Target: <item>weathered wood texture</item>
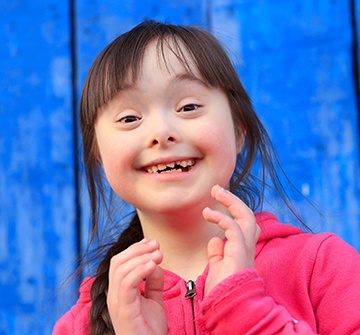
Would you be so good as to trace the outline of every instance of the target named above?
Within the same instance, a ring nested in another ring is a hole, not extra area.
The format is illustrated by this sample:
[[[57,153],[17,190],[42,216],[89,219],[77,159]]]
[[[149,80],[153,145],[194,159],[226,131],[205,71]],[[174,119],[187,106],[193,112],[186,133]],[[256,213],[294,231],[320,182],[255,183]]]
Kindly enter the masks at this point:
[[[283,1],[270,0],[252,1],[248,0],[154,1],[79,0],[75,1],[12,1],[0,0],[0,241],[0,334],[23,335],[50,334],[55,320],[75,299],[76,281],[58,295],[56,291],[75,266],[78,251],[85,246],[89,224],[89,213],[86,192],[83,187],[83,167],[74,160],[80,155],[76,115],[79,96],[85,76],[97,53],[115,37],[145,19],[197,25],[213,31],[223,42],[230,54],[261,118],[269,131],[287,174],[299,190],[318,204],[323,219],[304,201],[297,197],[295,201],[307,223],[316,231],[332,230],[360,251],[360,235],[358,83],[360,57],[353,47],[359,47],[360,0],[345,1],[307,0]],[[270,202],[265,207],[273,210],[286,220],[291,220],[278,204],[276,197],[269,195]]]
[[[66,1],[0,1],[0,112],[1,116],[0,135],[0,334],[32,335],[39,334],[50,334],[55,312],[68,297],[61,301],[56,298],[55,292],[66,272],[73,271],[76,254],[75,196],[76,190],[74,180],[73,123],[72,100],[69,5]]]

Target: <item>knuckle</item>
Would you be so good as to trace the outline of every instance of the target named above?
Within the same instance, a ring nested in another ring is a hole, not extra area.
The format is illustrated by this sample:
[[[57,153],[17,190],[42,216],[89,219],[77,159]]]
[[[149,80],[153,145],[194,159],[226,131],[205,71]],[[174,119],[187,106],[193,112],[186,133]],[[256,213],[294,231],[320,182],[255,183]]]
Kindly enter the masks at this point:
[[[119,284],[119,291],[121,292],[125,292],[129,290],[130,288],[131,290],[131,285],[129,281],[130,280],[123,279],[125,280],[122,280]]]
[[[115,267],[116,267],[122,263],[122,259],[123,257],[122,253],[118,253],[120,254],[114,255],[115,256],[111,257],[110,262],[110,267],[114,268]]]

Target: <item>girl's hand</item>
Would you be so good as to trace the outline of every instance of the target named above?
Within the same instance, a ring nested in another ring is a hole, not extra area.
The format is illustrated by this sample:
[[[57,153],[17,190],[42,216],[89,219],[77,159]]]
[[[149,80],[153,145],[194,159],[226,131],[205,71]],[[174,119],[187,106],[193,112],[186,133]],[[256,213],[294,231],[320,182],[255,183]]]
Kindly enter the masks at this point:
[[[124,251],[113,257],[111,260],[109,272],[109,287],[107,297],[107,303],[109,312],[116,335],[136,335],[151,334],[158,335],[167,334],[167,324],[166,317],[163,305],[162,293],[163,287],[163,270],[158,266],[161,262],[163,257],[159,249],[159,243],[155,241],[149,241],[145,239],[134,244]],[[144,296],[140,293],[139,285],[146,279]]]
[[[260,228],[257,224],[253,212],[238,198],[230,192],[217,185],[211,189],[211,196],[226,208],[233,217],[233,219],[224,213],[205,208],[202,214],[206,220],[217,225],[224,230],[227,240],[226,244],[220,237],[215,237],[210,240],[208,244],[209,271],[205,286],[205,295],[216,285],[223,280],[241,269],[250,268],[254,267],[255,250],[256,244],[260,234]]]

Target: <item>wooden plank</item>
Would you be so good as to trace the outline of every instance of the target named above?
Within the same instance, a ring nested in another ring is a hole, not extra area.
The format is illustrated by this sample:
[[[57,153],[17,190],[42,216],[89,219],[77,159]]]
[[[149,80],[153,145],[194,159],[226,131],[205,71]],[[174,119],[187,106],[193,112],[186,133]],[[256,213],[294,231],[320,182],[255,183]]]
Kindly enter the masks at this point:
[[[74,178],[73,127],[71,93],[71,77],[69,17],[68,1],[47,1],[35,0],[26,2],[0,1],[0,24],[1,37],[0,62],[0,221],[0,334],[27,335],[50,334],[56,315],[57,307],[63,312],[65,304],[69,299],[75,287],[70,288],[61,300],[56,294],[55,290],[68,273],[73,270],[76,251],[75,196]]]
[[[297,188],[305,195],[319,204],[319,208],[324,220],[305,202],[300,199],[295,201],[307,223],[316,231],[333,231],[360,250],[359,158],[358,120],[352,63],[352,34],[350,1],[326,2],[307,0],[299,0],[290,2],[267,0],[254,2],[250,1],[232,1],[214,0],[212,18],[214,31],[231,50],[240,75],[255,104],[256,109],[267,128],[279,153],[285,169]],[[290,219],[272,197],[267,207],[276,212],[286,220]],[[230,27],[228,31],[223,27]]]
[[[358,125],[351,54],[352,38],[349,2],[320,2],[307,0],[287,2],[268,0],[257,1],[229,1],[225,0],[172,2],[166,1],[120,1],[80,0],[76,2],[77,60],[77,92],[79,92],[88,69],[96,54],[118,34],[127,30],[144,19],[150,18],[168,22],[208,26],[210,5],[212,28],[233,53],[237,67],[261,117],[268,128],[290,177],[302,192],[319,201],[327,223],[322,225],[318,216],[302,201],[296,201],[306,221],[315,229],[334,231],[360,250],[359,215],[359,196]],[[77,253],[76,200],[72,98],[69,2],[56,0],[23,2],[0,0],[0,34],[2,41],[0,52],[0,227],[0,334],[49,334],[56,318],[73,302],[74,286],[64,287],[61,298],[53,291],[73,269]],[[82,190],[82,230],[84,244],[89,224],[89,220],[86,192]],[[360,18],[360,0],[355,0],[357,23]]]
[[[111,41],[120,34],[130,29],[143,20],[150,19],[173,23],[194,24],[204,27],[206,26],[206,6],[205,1],[194,1],[188,0],[179,2],[162,0],[158,1],[149,0],[139,1],[134,0],[130,1],[119,1],[113,0],[105,2],[98,0],[87,1],[85,0],[76,1],[76,17],[77,45],[78,59],[77,66],[80,90],[88,70],[97,54]]]
[[[354,81],[356,88],[357,99],[358,115],[360,114],[360,0],[351,0],[352,19],[353,39],[353,61]],[[360,129],[360,120],[359,122],[359,131]]]
[[[354,36],[356,40],[356,45],[355,43],[356,50],[354,50],[356,58],[356,61],[355,70],[357,70],[357,80],[358,90],[357,95],[358,93],[358,97],[360,100],[360,78],[359,80],[360,74],[360,0],[352,0],[351,2],[353,5],[352,9],[353,13],[353,30]]]

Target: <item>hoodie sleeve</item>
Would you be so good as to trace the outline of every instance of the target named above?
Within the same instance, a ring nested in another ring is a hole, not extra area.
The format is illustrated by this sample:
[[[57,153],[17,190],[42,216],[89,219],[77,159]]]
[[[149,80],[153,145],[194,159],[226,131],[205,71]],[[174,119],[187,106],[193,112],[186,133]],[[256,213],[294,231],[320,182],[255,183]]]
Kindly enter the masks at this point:
[[[295,305],[299,304],[301,299],[309,302],[309,307],[314,320],[295,320],[289,311],[284,307],[275,303],[274,299],[266,293],[264,282],[255,269],[244,269],[227,278],[213,289],[204,299],[201,304],[202,317],[201,323],[206,334],[255,334],[259,335],[282,334],[300,334],[304,335],[315,334],[344,335],[342,334],[360,335],[360,317],[359,310],[360,292],[359,288],[360,278],[360,255],[356,250],[333,234],[321,234],[312,236],[302,247],[303,251],[297,255],[298,261],[290,262],[291,268],[283,266],[281,271],[297,273],[297,284],[294,284],[294,278],[287,281],[281,280],[276,283],[282,291],[292,292],[292,300]],[[300,280],[304,289],[298,298],[293,296],[298,290],[287,290],[289,285],[298,285]],[[273,273],[267,280],[276,279],[276,273]],[[290,254],[286,254],[286,258],[293,259]]]
[[[289,312],[282,306],[275,304],[274,300],[265,294],[264,283],[257,273],[255,269],[245,269],[227,278],[213,289],[204,299],[201,307],[202,313],[201,322],[206,334],[244,334],[248,335],[253,334],[262,335],[279,334],[298,334],[305,335],[316,334],[307,323],[293,319]]]
[[[317,320],[319,334],[341,335],[343,334],[360,335],[360,255],[355,249],[333,234],[329,234],[319,245],[317,250],[316,257],[311,275],[309,294]]]

